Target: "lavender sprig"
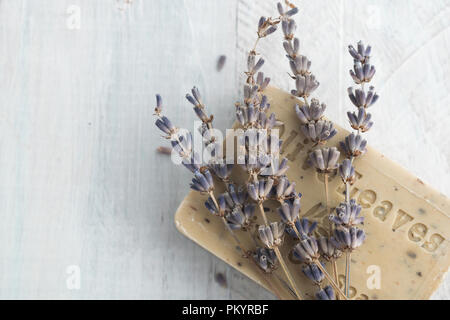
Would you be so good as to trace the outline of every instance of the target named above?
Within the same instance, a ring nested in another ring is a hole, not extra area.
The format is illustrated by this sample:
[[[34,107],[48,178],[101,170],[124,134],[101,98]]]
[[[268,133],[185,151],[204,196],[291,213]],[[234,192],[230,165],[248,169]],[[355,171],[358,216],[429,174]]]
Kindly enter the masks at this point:
[[[363,244],[366,236],[363,230],[358,228],[357,225],[363,224],[364,218],[360,216],[361,208],[354,199],[350,199],[350,187],[355,181],[355,170],[353,166],[354,159],[362,155],[367,151],[366,147],[367,141],[363,139],[361,134],[371,129],[373,125],[371,114],[366,111],[378,100],[378,95],[375,91],[374,87],[370,86],[368,91],[365,90],[365,83],[369,83],[372,79],[376,71],[375,67],[370,62],[371,46],[366,46],[359,40],[356,50],[351,44],[348,51],[354,60],[353,70],[350,70],[350,75],[353,80],[360,87],[355,89],[351,86],[347,91],[351,102],[357,108],[357,112],[347,112],[348,118],[351,126],[357,133],[350,133],[340,144],[341,149],[346,158],[339,167],[339,173],[345,186],[345,203],[341,203],[336,209],[336,215],[330,215],[330,220],[335,226],[335,232],[331,240],[335,246],[346,253],[345,286],[345,294],[349,297],[350,277],[350,260],[351,252]]]

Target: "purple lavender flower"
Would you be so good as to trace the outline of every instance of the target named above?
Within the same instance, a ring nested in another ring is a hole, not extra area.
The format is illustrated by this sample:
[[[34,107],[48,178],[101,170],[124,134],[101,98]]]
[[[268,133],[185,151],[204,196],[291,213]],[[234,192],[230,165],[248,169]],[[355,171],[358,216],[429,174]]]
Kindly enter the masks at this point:
[[[282,239],[285,227],[283,223],[277,222],[272,222],[269,226],[263,225],[259,226],[258,231],[260,239],[265,245],[267,248],[271,249],[280,245],[281,245],[283,239]]]
[[[235,230],[236,229],[241,229],[246,230],[252,223],[253,222],[251,218],[253,217],[255,210],[255,206],[251,204],[246,204],[242,210],[240,207],[235,207],[232,211],[227,214],[226,217],[227,222],[231,229]]]
[[[312,221],[306,218],[300,218],[302,219],[297,219],[297,221],[295,221],[295,227],[300,235],[301,237],[300,241],[301,240],[306,239],[311,237],[318,224],[316,221]],[[298,238],[295,232],[292,230],[293,231],[289,234],[295,238]]]
[[[299,55],[289,61],[292,73],[296,76],[300,75],[305,76],[310,74],[311,61],[305,56],[301,55]]]
[[[307,264],[302,267],[302,271],[306,277],[313,281],[316,285],[318,285],[324,280],[325,276],[323,273],[316,264],[312,263],[313,264]]]
[[[365,82],[370,82],[373,76],[375,75],[376,71],[374,66],[367,63],[363,64],[362,65],[360,61],[356,61],[354,65],[354,69],[350,70],[350,74],[356,84],[361,84]]]
[[[251,198],[259,203],[264,201],[267,200],[268,196],[270,192],[274,182],[273,179],[269,178],[266,180],[262,179],[254,183],[249,183],[248,186],[248,193]]]
[[[345,140],[340,142],[340,147],[344,154],[347,158],[356,157],[365,153],[368,150],[366,149],[367,141],[359,134],[355,135],[354,133],[350,133],[345,139]]]
[[[225,193],[225,198],[227,202],[228,207],[232,209],[236,206],[242,207],[247,200],[247,194],[245,190],[241,187],[237,188],[234,184],[229,184],[228,187],[228,192]]]
[[[171,139],[177,131],[177,129],[166,116],[163,116],[158,119],[157,119],[155,123],[158,128],[163,132],[166,134],[167,134],[166,139]]]
[[[283,203],[278,209],[278,212],[283,222],[292,226],[297,221],[300,211],[300,198],[296,198],[292,201],[288,200]]]
[[[348,46],[349,52],[352,57],[362,63],[365,63],[369,61],[370,57],[371,50],[371,46],[369,44],[366,48],[361,40],[359,41],[357,45],[357,50],[351,45]]]
[[[302,240],[296,246],[295,244],[293,254],[296,259],[297,259],[308,264],[313,263],[317,260],[319,259],[320,255],[318,249],[318,245],[316,239],[312,237],[309,237],[309,238]]]
[[[228,181],[230,175],[231,175],[233,167],[233,164],[211,164],[209,167],[218,178],[224,181]]]
[[[353,166],[351,161],[348,159],[344,159],[342,163],[342,164],[339,165],[339,173],[344,184],[348,182],[348,183],[353,184],[355,180],[355,170]]]
[[[296,90],[291,91],[292,94],[299,97],[303,97],[306,98],[318,88],[319,84],[319,83],[315,78],[315,76],[311,74],[306,74],[308,75],[300,75],[296,76]]]
[[[335,229],[334,235],[331,239],[331,241],[339,250],[346,251],[351,251],[361,246],[364,241],[366,236],[364,231],[355,227],[349,228],[339,228]]]
[[[318,122],[313,123],[309,123],[301,126],[300,128],[305,137],[309,139],[312,142],[318,144],[322,144],[324,143],[336,135],[337,131],[334,127],[332,121],[321,120],[316,121]]]
[[[188,158],[192,155],[192,136],[190,132],[183,132],[182,134],[178,134],[177,139],[172,139],[171,142],[172,147],[183,159]]]
[[[204,170],[203,174],[199,171],[194,172],[194,177],[190,185],[191,188],[196,191],[208,193],[214,190],[214,185],[212,176],[209,170]]]
[[[283,46],[287,54],[287,57],[290,59],[295,59],[298,54],[300,46],[300,42],[298,38],[294,38],[292,43],[289,41],[285,41],[283,42]]]
[[[162,97],[158,94],[156,94],[156,106],[154,110],[155,112],[154,114],[158,116],[160,116],[162,111]]]
[[[377,101],[379,97],[377,93],[374,92],[375,88],[371,85],[367,93],[362,89],[357,89],[353,92],[353,87],[349,87],[348,90],[348,94],[351,101],[355,106],[359,108],[362,107],[367,108],[373,105]]]
[[[205,203],[205,206],[212,214],[217,216],[222,217],[224,216],[226,211],[227,211],[227,207],[224,194],[220,194],[217,198],[218,207],[215,203],[214,201],[210,196]]]
[[[258,72],[256,80],[256,84],[259,86],[258,91],[260,91],[260,92],[266,89],[270,82],[270,78],[268,77],[264,77],[264,73],[262,72]]]
[[[294,20],[292,19],[288,19],[290,20],[283,20],[282,23],[282,30],[285,37],[285,39],[290,40],[294,37],[294,33],[296,29],[296,24]]]
[[[321,254],[322,257],[329,261],[333,259],[335,259],[339,258],[342,253],[329,239],[325,237],[321,237],[318,241],[319,247]]]
[[[276,268],[277,261],[278,261],[275,253],[273,249],[264,248],[260,248],[258,247],[255,252],[253,256],[254,259],[257,263],[259,267],[265,271],[265,272],[270,273]]]
[[[326,108],[326,104],[322,103],[322,104],[316,99],[312,99],[310,105],[306,105],[306,104],[300,107],[296,104],[294,108],[295,108],[296,113],[300,121],[303,125],[307,124],[311,122],[316,122],[322,119],[324,112]]]
[[[335,210],[337,215],[330,215],[330,220],[336,225],[340,226],[349,227],[354,226],[359,224],[363,224],[365,218],[360,216],[361,210],[362,209],[360,205],[356,203],[355,199],[351,199],[349,203],[341,203]]]
[[[348,118],[350,122],[351,127],[356,130],[363,132],[366,132],[370,130],[370,129],[373,125],[373,121],[371,121],[371,114],[366,112],[364,107],[360,107],[357,113],[355,112],[347,112]]]
[[[332,172],[338,168],[338,164],[337,162],[341,153],[334,147],[329,148],[325,147],[326,148],[316,149],[309,154],[309,158],[310,164],[316,168],[320,172],[328,173]]]
[[[285,177],[280,177],[282,178],[278,179],[278,184],[273,187],[272,190],[271,194],[274,194],[274,197],[279,201],[283,201],[287,199],[289,199],[295,196],[296,195],[295,188],[296,185],[295,182],[291,182]],[[301,198],[301,193],[300,196]]]
[[[336,300],[336,297],[334,291],[330,285],[328,285],[323,289],[316,293],[316,298],[319,300]]]

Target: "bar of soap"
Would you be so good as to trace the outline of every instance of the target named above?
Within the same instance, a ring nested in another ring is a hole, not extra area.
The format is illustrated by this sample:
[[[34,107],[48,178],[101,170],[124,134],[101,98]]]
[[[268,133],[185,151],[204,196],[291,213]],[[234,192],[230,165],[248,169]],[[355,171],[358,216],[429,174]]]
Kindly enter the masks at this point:
[[[354,160],[358,178],[351,190],[351,195],[361,204],[365,222],[364,228],[367,234],[367,239],[363,246],[351,255],[351,279],[350,296],[354,299],[428,299],[438,286],[448,269],[450,261],[449,249],[450,227],[450,200],[440,193],[434,190],[377,151],[369,147],[365,155]],[[305,164],[306,156],[312,145],[306,143],[299,129],[299,122],[293,109],[295,103],[302,104],[298,100],[282,90],[271,87],[266,90],[272,110],[285,125],[279,130],[283,143],[281,153],[289,159],[290,168],[287,174],[290,180],[296,182],[298,192],[303,193],[301,215],[322,223],[327,220],[325,202],[323,178]],[[249,260],[242,258],[220,220],[209,213],[203,206],[207,196],[191,191],[178,208],[175,218],[176,225],[180,232],[271,291],[277,289],[280,298],[292,299],[292,293],[273,276],[266,276]],[[314,294],[317,290],[302,273],[299,264],[289,256],[288,266],[296,281],[304,298],[314,298]],[[334,207],[344,200],[344,190],[340,177],[336,176],[330,180],[330,206]],[[326,145],[335,146],[348,134],[347,130],[337,126],[338,134]],[[237,234],[247,249],[255,246],[246,232],[238,231]],[[278,204],[272,203],[264,206],[269,208],[268,217],[272,221],[280,219],[274,210]],[[282,250],[288,257],[294,241],[286,236]],[[343,289],[344,258],[338,261],[339,281]],[[245,177],[239,169],[235,169],[233,179],[241,183]],[[280,270],[275,270],[280,277],[285,277]],[[322,233],[323,229],[319,228],[317,232]],[[331,272],[331,268],[327,264],[327,269]]]

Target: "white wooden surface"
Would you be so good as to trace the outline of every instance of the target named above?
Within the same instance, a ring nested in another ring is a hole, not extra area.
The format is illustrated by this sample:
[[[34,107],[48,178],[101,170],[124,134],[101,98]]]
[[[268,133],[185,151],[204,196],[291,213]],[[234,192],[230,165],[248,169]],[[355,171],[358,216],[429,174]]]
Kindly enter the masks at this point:
[[[190,174],[154,151],[162,142],[153,124],[154,93],[163,94],[167,113],[180,126],[191,127],[194,116],[183,95],[196,84],[216,117],[216,125],[223,129],[233,122],[233,103],[240,97],[244,56],[255,36],[254,29],[259,16],[276,14],[275,1],[226,0],[145,1],[141,0],[2,0],[0,8],[0,298],[146,298],[272,298],[270,294],[176,232],[173,222],[173,213],[186,192]],[[303,52],[310,56],[321,85],[317,95],[329,105],[327,115],[346,126],[345,111],[350,107],[345,93],[350,81],[347,74],[352,61],[346,53],[346,44],[362,39],[371,42],[378,72],[374,81],[382,98],[373,110],[375,125],[368,138],[372,145],[450,197],[450,96],[450,0],[444,0],[317,0],[296,2],[302,11],[297,17]],[[274,84],[286,89],[293,88],[286,73],[289,69],[281,49],[281,33],[261,43],[260,50],[268,62],[265,67]],[[69,289],[66,280],[71,278],[66,269],[78,265],[81,278],[80,289]],[[434,297],[450,299],[450,283],[448,278]],[[222,72],[216,72],[216,60],[221,53],[228,57]],[[215,273],[224,273],[228,286],[222,287],[214,279]]]

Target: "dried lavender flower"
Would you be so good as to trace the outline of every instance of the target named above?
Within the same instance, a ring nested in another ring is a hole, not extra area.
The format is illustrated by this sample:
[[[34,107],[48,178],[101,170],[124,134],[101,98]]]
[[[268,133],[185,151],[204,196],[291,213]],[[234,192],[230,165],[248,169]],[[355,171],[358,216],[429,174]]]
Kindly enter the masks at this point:
[[[374,92],[375,88],[372,86],[370,86],[368,91],[366,95],[364,89],[357,89],[354,91],[353,87],[349,87],[348,90],[348,94],[351,101],[355,106],[359,108],[362,107],[367,108],[373,105],[377,101],[379,97],[377,93]]]
[[[300,107],[296,104],[294,108],[295,108],[296,113],[300,121],[303,125],[307,124],[311,122],[316,122],[322,119],[324,112],[326,109],[326,104],[322,103],[321,105],[318,99],[311,99],[311,103],[308,105],[304,105]]]
[[[160,116],[162,111],[162,97],[158,94],[156,94],[156,106],[154,110],[155,112],[154,114],[158,116]]]
[[[296,55],[296,57],[289,62],[292,73],[296,76],[300,75],[305,76],[310,74],[311,61],[305,56],[303,55]],[[296,49],[292,49],[293,52]]]
[[[201,97],[200,93],[197,87],[194,86],[191,91],[192,95],[188,94],[186,95],[186,99],[194,106],[193,108],[195,113],[200,120],[205,124],[207,125],[208,129],[210,129],[210,124],[213,120],[213,116],[207,116],[205,112],[205,108],[203,103]]]
[[[316,80],[314,75],[310,74],[305,74],[307,75],[298,75],[296,78],[296,90],[292,90],[291,93],[296,96],[306,98],[318,88],[319,84],[320,83]]]
[[[300,211],[300,198],[296,198],[292,201],[289,200],[285,202],[278,208],[278,213],[280,214],[282,221],[286,223],[286,224],[293,225],[297,221]]]
[[[363,132],[365,132],[369,131],[373,124],[373,121],[371,121],[371,114],[366,112],[364,107],[359,107],[358,112],[359,113],[353,112],[347,112],[351,127],[356,130]]]
[[[205,203],[205,207],[214,215],[221,217],[223,217],[224,216],[227,209],[227,207],[224,194],[222,194],[217,197],[217,201],[218,207],[212,197],[209,197]]]
[[[158,119],[157,119],[155,123],[158,128],[168,136],[164,137],[167,139],[171,139],[174,136],[178,129],[176,128],[166,116],[163,116]]]
[[[325,276],[323,273],[316,264],[312,263],[313,264],[307,264],[302,267],[302,271],[306,277],[313,281],[316,285],[318,285],[324,280]]]
[[[230,208],[234,208],[236,206],[243,206],[247,199],[247,194],[244,189],[240,187],[238,188],[233,184],[229,184],[228,187],[228,192],[227,192],[225,197]]]
[[[294,226],[299,234],[300,234],[301,239],[298,240],[301,240],[306,239],[311,237],[318,224],[316,221],[312,221],[306,218],[300,218],[302,219],[297,219],[294,224]],[[298,239],[297,233],[293,230],[291,228],[287,228],[286,230],[288,234],[292,236],[293,238]]]
[[[253,217],[255,210],[255,206],[251,204],[246,204],[242,210],[240,207],[236,207],[230,212],[226,215],[226,219],[230,228],[234,230],[237,229],[242,229],[246,230],[252,223],[253,222],[251,218]]]
[[[325,147],[326,148],[317,149],[309,154],[309,160],[312,166],[314,166],[319,172],[328,173],[333,171],[339,167],[337,162],[339,158],[340,152],[334,147],[329,148]]]
[[[370,57],[371,50],[371,46],[370,45],[366,47],[364,45],[362,41],[359,41],[357,45],[357,50],[351,45],[348,46],[349,52],[352,57],[362,63],[365,63],[369,61]]]
[[[176,139],[172,139],[171,142],[172,147],[183,159],[186,158],[190,157],[192,153],[192,136],[190,132],[183,132],[182,134],[178,134]]]
[[[361,246],[364,241],[366,236],[363,230],[355,227],[347,228],[342,228],[340,227],[335,229],[334,236],[330,239],[336,247],[343,251],[351,251]]]
[[[209,170],[204,170],[203,174],[199,171],[194,172],[194,177],[190,185],[191,188],[196,191],[208,193],[214,190],[214,185],[212,176]]]
[[[230,175],[231,175],[233,167],[234,167],[233,164],[211,164],[209,167],[217,177],[224,181],[228,181]]]
[[[319,300],[336,300],[336,297],[333,288],[329,285],[323,289],[316,293],[316,298]]]
[[[258,231],[261,240],[265,245],[267,248],[271,249],[280,245],[281,245],[283,239],[282,239],[285,227],[283,223],[277,222],[272,222],[269,226],[263,225],[259,226]]]
[[[322,257],[329,261],[334,260],[340,257],[342,253],[330,240],[329,238],[325,237],[320,237],[318,241],[319,247],[321,254]]]
[[[256,83],[258,86],[258,91],[260,91],[260,92],[266,89],[270,82],[270,78],[268,77],[264,77],[264,73],[262,72],[258,72],[257,76]],[[263,96],[263,98],[267,99],[267,97]]]
[[[248,186],[248,193],[251,198],[259,203],[263,202],[263,201],[267,200],[269,194],[273,185],[274,181],[273,179],[269,178],[267,180],[261,179],[258,181],[254,183],[249,183]]]
[[[344,154],[347,158],[356,157],[365,153],[368,150],[366,149],[367,141],[359,134],[355,135],[354,133],[350,133],[345,139],[345,140],[340,142],[340,147]]]
[[[300,41],[298,38],[294,38],[292,43],[289,41],[285,41],[283,42],[283,46],[287,54],[287,57],[290,59],[294,59],[297,57],[300,47]],[[294,74],[296,73],[293,70]]]
[[[313,263],[317,260],[319,259],[320,255],[318,249],[318,245],[316,239],[312,237],[309,237],[309,238],[302,240],[296,246],[295,244],[293,254],[296,259],[297,259],[308,264]]]
[[[262,268],[265,272],[269,273],[273,271],[276,267],[277,261],[278,261],[275,253],[273,249],[264,248],[260,248],[258,247],[255,252],[253,256],[254,260],[256,261],[260,268]]]
[[[367,63],[366,62],[363,66],[360,61],[356,61],[354,65],[354,69],[350,70],[350,74],[356,84],[361,84],[365,82],[370,82],[373,76],[375,75],[376,71],[374,66]]]
[[[348,182],[348,183],[353,184],[355,180],[355,170],[350,159],[344,159],[342,163],[342,164],[339,165],[339,173],[344,184]]]
[[[330,219],[335,225],[340,226],[349,227],[354,226],[359,224],[363,224],[365,218],[360,216],[361,210],[362,209],[360,205],[356,203],[355,199],[351,199],[348,203],[341,203],[335,210],[337,215],[330,215]]]
[[[282,178],[278,179],[278,184],[276,185],[272,188],[272,193],[276,199],[277,201],[282,202],[295,196],[296,195],[295,188],[296,185],[294,181],[291,183],[287,177],[280,177]],[[299,194],[299,197],[301,197],[301,194]]]
[[[301,126],[300,129],[307,139],[316,144],[322,144],[324,143],[336,135],[337,131],[334,127],[332,121],[320,120],[314,123],[309,123]]]

